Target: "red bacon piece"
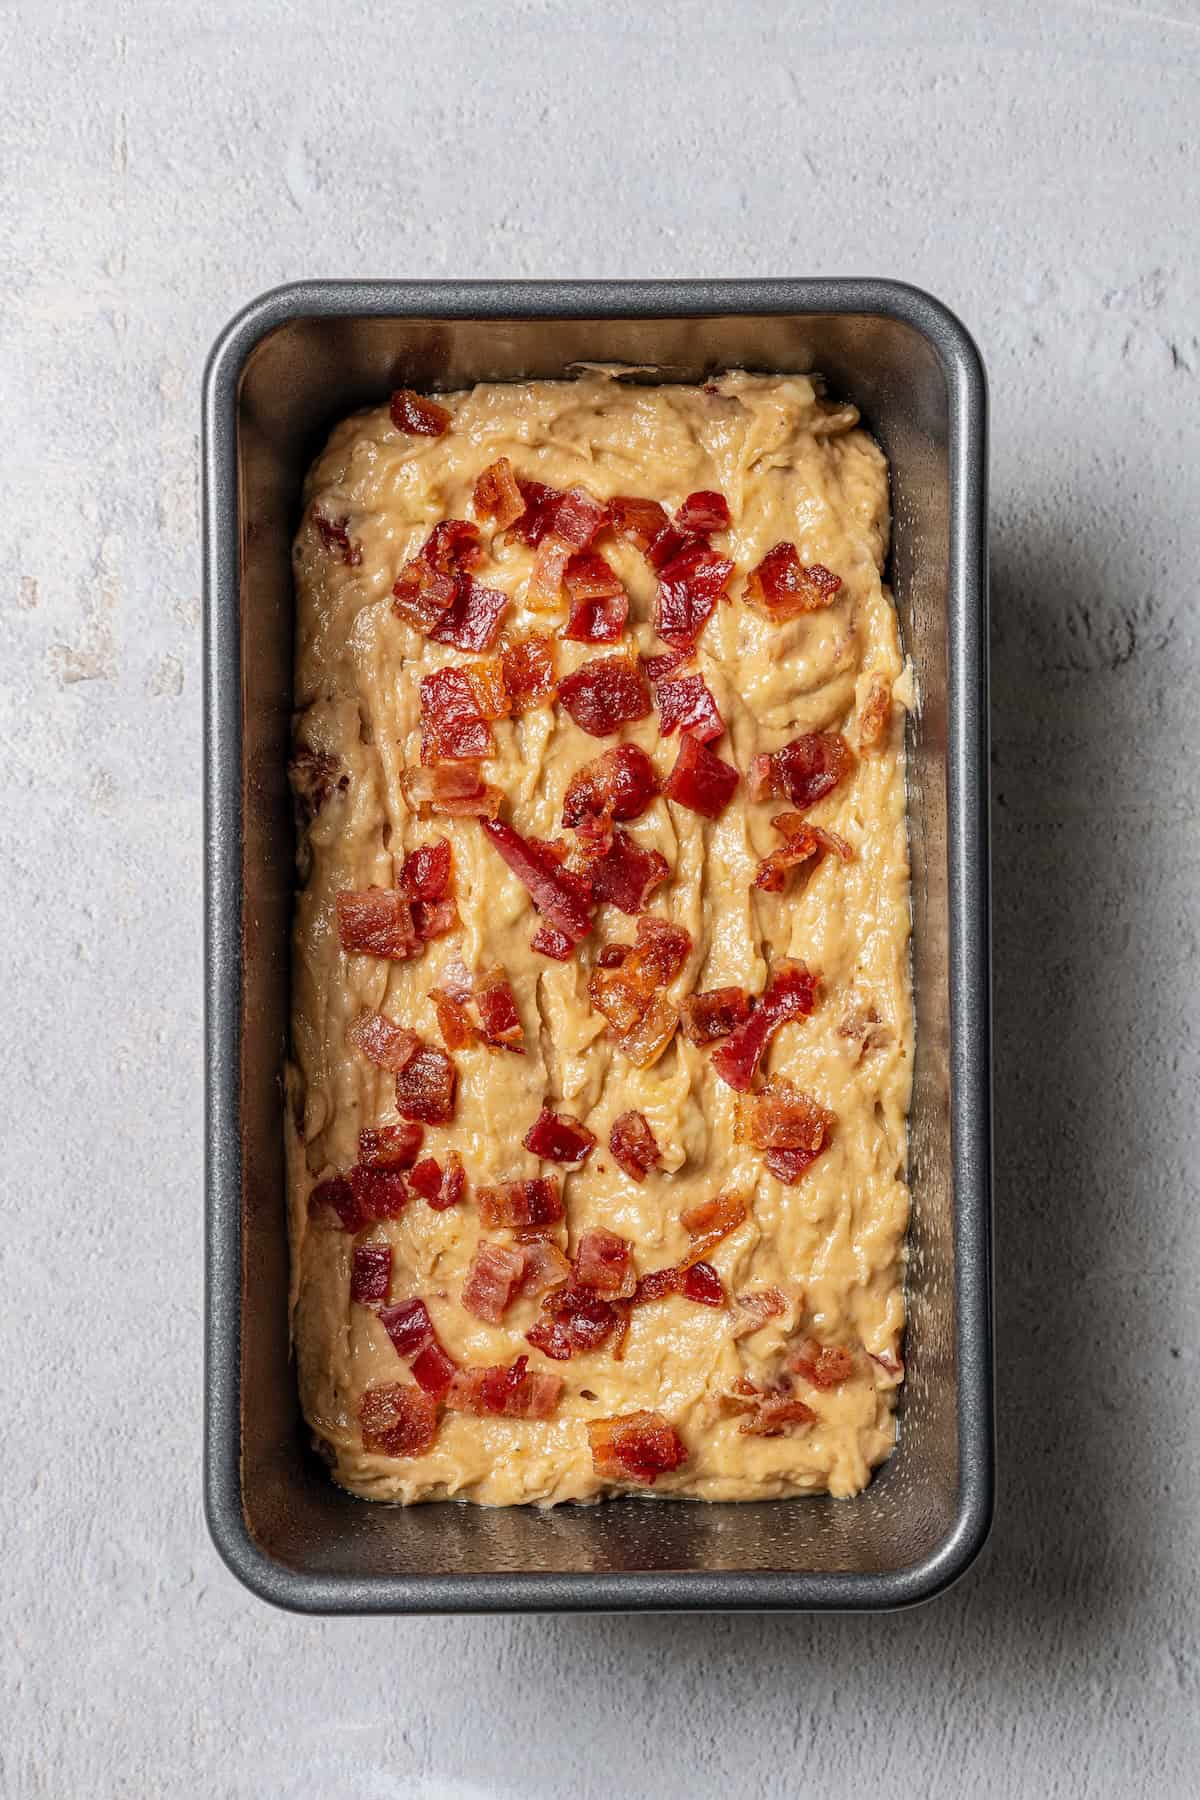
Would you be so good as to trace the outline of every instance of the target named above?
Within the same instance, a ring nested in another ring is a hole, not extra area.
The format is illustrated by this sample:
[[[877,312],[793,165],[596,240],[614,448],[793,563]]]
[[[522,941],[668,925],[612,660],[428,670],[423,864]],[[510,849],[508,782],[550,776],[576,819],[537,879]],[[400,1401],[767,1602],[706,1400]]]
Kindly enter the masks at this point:
[[[785,1316],[788,1303],[783,1291],[774,1285],[759,1289],[747,1290],[734,1297],[741,1314],[731,1327],[730,1335],[735,1340],[752,1334],[762,1328],[770,1318]]]
[[[632,1248],[629,1240],[604,1228],[591,1228],[581,1235],[575,1257],[575,1280],[609,1299],[631,1297],[637,1284],[632,1263]]]
[[[681,1213],[681,1222],[693,1241],[690,1249],[681,1266],[687,1267],[706,1257],[707,1253],[744,1222],[748,1216],[745,1202],[737,1195],[722,1193],[710,1199],[699,1203]]]
[[[677,760],[662,790],[667,797],[705,817],[715,819],[721,815],[731,800],[739,779],[738,771],[714,755],[698,737],[686,732],[681,737]]]
[[[348,954],[370,955],[389,960],[406,960],[419,953],[425,942],[416,929],[411,905],[404,895],[395,889],[372,887],[363,891],[339,891],[335,899],[340,947]]]
[[[479,1014],[482,1034],[486,1043],[524,1055],[523,1030],[514,992],[506,973],[497,965],[486,972],[475,991],[475,1003]]]
[[[350,1171],[349,1180],[362,1222],[375,1221],[399,1217],[410,1199],[403,1171],[394,1167],[382,1167],[358,1164]]]
[[[412,901],[433,902],[445,899],[451,890],[453,861],[451,845],[446,839],[436,838],[431,843],[419,846],[406,856],[403,863],[398,884],[402,892]]]
[[[400,388],[392,393],[389,408],[391,419],[397,430],[412,435],[439,437],[449,430],[452,415],[446,408],[409,388]]]
[[[844,1346],[823,1346],[811,1337],[803,1340],[794,1353],[789,1356],[787,1367],[820,1389],[827,1389],[841,1385],[854,1374],[855,1360],[852,1350]]]
[[[688,1453],[679,1435],[662,1415],[654,1411],[642,1410],[630,1414],[591,1421],[587,1427],[595,1472],[603,1479],[652,1486],[661,1474],[669,1473],[686,1462]]]
[[[618,968],[622,965],[630,951],[632,946],[615,942],[601,946],[597,953],[596,962],[598,967],[606,969]]]
[[[621,1113],[614,1121],[610,1129],[609,1150],[617,1164],[637,1183],[643,1182],[649,1170],[662,1162],[662,1154],[649,1124],[642,1112],[631,1110]]]
[[[744,989],[735,985],[690,995],[680,1005],[680,1027],[688,1041],[701,1048],[727,1036],[750,1015],[750,1002]]]
[[[753,885],[765,891],[780,892],[785,888],[791,870],[809,861],[819,860],[822,855],[831,852],[847,862],[854,856],[851,847],[838,835],[806,822],[798,813],[780,814],[772,823],[783,832],[785,841],[781,847],[760,861]]]
[[[713,551],[706,541],[699,539],[687,543],[661,568],[656,600],[655,625],[660,637],[676,648],[694,644],[721,596],[725,594],[734,569],[733,562]]]
[[[502,797],[498,789],[484,782],[477,768],[466,765],[441,765],[433,767],[409,767],[402,771],[400,779],[407,804],[422,818],[431,814],[452,817],[496,818]]]
[[[497,636],[502,618],[509,604],[509,596],[504,592],[481,584],[469,575],[464,575],[459,582],[457,591],[451,605],[443,612],[429,634],[433,640],[470,652],[480,653],[489,649]]]
[[[469,579],[469,572],[483,560],[483,550],[477,528],[466,521],[448,518],[436,525],[419,552],[405,564],[393,588],[393,610],[422,631],[430,632],[454,605],[461,585]]]
[[[592,551],[573,554],[565,570],[565,581],[572,605],[564,634],[571,641],[609,643],[619,641],[628,618],[629,604],[628,597],[619,577],[602,556]]]
[[[541,1232],[559,1222],[564,1216],[560,1185],[556,1176],[548,1176],[530,1180],[515,1180],[478,1189],[477,1200],[481,1222],[489,1229],[509,1228],[521,1232]]]
[[[408,1361],[413,1377],[421,1388],[439,1398],[444,1397],[452,1382],[457,1366],[438,1339],[425,1303],[421,1298],[415,1298],[395,1306],[380,1308],[377,1315],[400,1357]]]
[[[438,1409],[436,1398],[405,1382],[365,1390],[360,1397],[357,1409],[363,1448],[368,1453],[397,1457],[413,1457],[425,1454],[432,1445],[437,1431]]]
[[[462,1304],[473,1315],[491,1324],[499,1324],[521,1281],[525,1270],[525,1259],[523,1250],[481,1240],[473,1256],[462,1292]]]
[[[409,1178],[411,1186],[426,1200],[432,1210],[445,1211],[461,1202],[465,1193],[466,1181],[465,1172],[461,1159],[456,1152],[450,1151],[447,1158],[444,1171],[434,1158],[427,1158],[414,1167]]]
[[[563,491],[538,482],[517,477],[518,488],[525,503],[523,514],[513,523],[513,534],[532,546],[539,545],[549,534],[560,538],[577,550],[586,549],[606,521],[608,509],[579,486]]]
[[[674,1032],[679,1017],[662,992],[674,980],[692,946],[689,933],[644,913],[638,920],[635,942],[617,966],[598,965],[589,977],[588,990],[593,1006],[605,1015],[625,1055],[637,1066],[649,1066],[664,1050]]]
[[[726,1298],[723,1284],[716,1270],[706,1261],[700,1260],[681,1269],[679,1279],[679,1292],[691,1302],[715,1308],[723,1308]]]
[[[785,1077],[776,1077],[767,1083],[761,1093],[749,1096],[740,1106],[739,1129],[741,1137],[755,1148],[767,1152],[767,1166],[783,1181],[793,1183],[828,1146],[837,1117]]]
[[[750,772],[750,798],[755,801],[781,795],[786,796],[795,807],[805,810],[820,801],[841,782],[854,766],[853,752],[842,734],[816,732],[802,735],[775,752],[753,757]]]
[[[361,545],[351,540],[348,533],[349,517],[345,515],[337,521],[332,521],[314,511],[313,522],[320,536],[325,549],[331,554],[337,551],[342,562],[349,567],[358,567],[363,559]]]
[[[892,711],[892,686],[885,676],[876,672],[870,675],[867,693],[859,712],[859,746],[861,751],[868,752],[876,748],[886,739]]]
[[[562,819],[564,826],[580,830],[597,849],[605,848],[610,838],[609,828],[614,820],[631,821],[644,813],[660,790],[653,763],[647,753],[636,745],[623,744],[612,748],[582,766],[571,779],[565,794]]]
[[[808,1425],[814,1422],[816,1415],[806,1403],[788,1392],[759,1395],[754,1403],[752,1413],[739,1427],[740,1434],[770,1437],[781,1435],[792,1425]]]
[[[363,1014],[348,1030],[347,1037],[362,1054],[379,1067],[398,1074],[416,1054],[422,1044],[419,1035],[390,1021],[381,1014],[368,1012]]]
[[[320,1183],[311,1190],[308,1201],[308,1216],[315,1224],[333,1228],[340,1228],[351,1233],[358,1231],[368,1221],[361,1211],[349,1179],[342,1175],[336,1175]]]
[[[767,987],[748,1017],[715,1051],[711,1060],[714,1071],[733,1089],[744,1092],[750,1089],[762,1057],[774,1033],[783,1023],[811,1015],[816,1002],[817,980],[802,962],[782,958],[772,969]]]
[[[464,670],[448,666],[422,678],[419,686],[422,730],[422,762],[428,764],[449,761],[481,760],[493,755],[495,747],[491,727],[481,713],[474,690]]]
[[[523,1140],[524,1146],[539,1159],[575,1165],[579,1165],[587,1158],[597,1141],[594,1134],[575,1117],[567,1113],[558,1114],[544,1106]]]
[[[558,698],[579,728],[596,737],[610,735],[622,725],[648,716],[651,710],[649,687],[638,665],[624,654],[587,662],[559,684]]]
[[[483,830],[499,854],[526,887],[537,910],[574,945],[590,932],[594,905],[587,882],[559,865],[554,856],[535,840],[526,840],[508,824],[495,820],[483,822]]]
[[[571,545],[558,536],[552,535],[544,538],[538,546],[526,590],[526,602],[534,609],[543,611],[556,609],[559,604],[567,565],[573,554]]]
[[[745,595],[747,600],[761,604],[773,619],[782,620],[822,609],[830,604],[842,584],[840,578],[819,563],[805,567],[801,562],[795,545],[785,541],[774,545],[747,577]]]
[[[440,1032],[446,1049],[451,1052],[469,1048],[476,1040],[476,1032],[466,1000],[462,995],[440,988],[430,989],[430,999],[434,1007]]]
[[[571,940],[564,934],[553,927],[543,924],[538,927],[530,941],[532,950],[561,962],[569,960],[574,947]]]
[[[576,1278],[562,1287],[551,1290],[542,1301],[541,1316],[526,1334],[526,1340],[553,1360],[564,1361],[576,1353],[595,1350],[610,1337],[617,1326],[619,1315],[610,1303]]]
[[[675,523],[678,529],[690,534],[704,534],[730,529],[731,519],[728,504],[724,496],[717,491],[701,490],[689,495],[675,514]]]
[[[552,635],[534,633],[504,649],[501,658],[503,678],[512,711],[519,716],[534,705],[552,699],[555,691],[556,671],[556,644]]]
[[[690,645],[648,658],[644,656],[639,659],[642,668],[648,679],[654,686],[674,676],[679,669],[695,656],[695,645]]]
[[[403,1118],[429,1124],[444,1124],[453,1117],[457,1072],[453,1063],[442,1049],[423,1045],[396,1076],[396,1108]]]
[[[662,505],[657,501],[631,496],[615,496],[609,503],[608,511],[610,523],[618,536],[631,543],[645,555],[662,533],[670,528],[668,516]]]
[[[562,1377],[544,1371],[528,1372],[528,1357],[520,1356],[508,1367],[499,1366],[465,1369],[457,1375],[447,1398],[448,1407],[482,1416],[501,1416],[531,1419],[545,1419],[553,1414],[563,1387]]]
[[[363,1305],[386,1300],[391,1277],[392,1251],[390,1246],[358,1244],[353,1249],[350,1293],[352,1301]]]
[[[677,728],[696,737],[704,744],[713,741],[723,734],[725,725],[714,698],[703,678],[697,674],[677,679],[660,680],[655,687],[655,697],[659,712],[661,733],[665,736],[673,733]]]
[[[473,504],[477,515],[494,520],[497,530],[506,530],[526,509],[510,460],[502,456],[497,461],[485,468],[476,481],[473,493]]]
[[[670,866],[660,851],[642,848],[625,832],[615,828],[610,847],[600,856],[588,862],[588,874],[596,901],[611,903],[632,917],[644,911],[655,888],[670,877]]]
[[[398,1124],[364,1128],[359,1132],[358,1143],[359,1164],[366,1167],[394,1167],[403,1169],[411,1167],[418,1156],[425,1132],[419,1123],[403,1121]]]

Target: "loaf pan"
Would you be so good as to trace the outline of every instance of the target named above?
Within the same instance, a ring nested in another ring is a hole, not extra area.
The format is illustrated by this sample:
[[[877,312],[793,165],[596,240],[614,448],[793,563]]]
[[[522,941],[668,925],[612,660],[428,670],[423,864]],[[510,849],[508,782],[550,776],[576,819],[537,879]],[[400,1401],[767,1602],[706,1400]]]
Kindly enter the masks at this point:
[[[206,1508],[212,1537],[231,1570],[258,1596],[295,1610],[344,1613],[638,1610],[885,1609],[928,1598],[963,1572],[986,1537],[992,1502],[986,507],[986,387],[978,352],[960,323],[929,295],[885,280],[772,280],[644,283],[305,283],[267,293],[232,320],[212,351],[204,381],[207,1063]],[[897,1450],[863,1494],[725,1505],[626,1497],[591,1507],[492,1510],[449,1502],[404,1509],[367,1504],[337,1489],[306,1441],[290,1352],[281,1076],[288,1028],[293,836],[286,772],[291,704],[293,613],[290,553],[305,469],[335,421],[401,386],[448,391],[482,380],[562,377],[583,360],[650,366],[662,379],[695,382],[730,366],[770,372],[823,371],[833,392],[854,400],[891,461],[894,531],[890,573],[922,703],[909,728],[916,1024],[908,1331]]]

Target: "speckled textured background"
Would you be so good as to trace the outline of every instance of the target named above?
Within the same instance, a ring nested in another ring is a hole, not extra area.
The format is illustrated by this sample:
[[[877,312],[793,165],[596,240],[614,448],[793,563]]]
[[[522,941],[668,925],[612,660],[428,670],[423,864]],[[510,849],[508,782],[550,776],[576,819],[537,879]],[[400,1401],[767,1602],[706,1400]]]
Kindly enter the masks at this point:
[[[4,1158],[0,1192],[0,1356],[6,1394],[0,1535],[0,1792],[7,1796],[598,1796],[938,1794],[1191,1795],[1200,1780],[1197,1068],[1196,566],[1200,560],[1196,116],[1200,8],[1122,5],[742,4],[301,5],[10,1],[0,14],[0,390],[5,395],[0,530]],[[1000,1510],[990,1550],[962,1587],[918,1613],[890,1618],[321,1622],[275,1615],[237,1588],[208,1545],[200,1512],[201,998],[198,382],[206,349],[232,310],[262,288],[304,275],[714,275],[887,273],[926,285],[958,311],[983,345],[994,401],[994,639]]]

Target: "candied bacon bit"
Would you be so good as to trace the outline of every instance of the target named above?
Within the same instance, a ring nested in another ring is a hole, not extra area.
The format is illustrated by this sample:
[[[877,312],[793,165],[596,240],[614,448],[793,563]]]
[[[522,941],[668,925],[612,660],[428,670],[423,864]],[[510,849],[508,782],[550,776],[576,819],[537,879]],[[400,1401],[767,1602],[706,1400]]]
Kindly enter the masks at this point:
[[[476,1032],[466,1005],[462,997],[445,989],[435,988],[430,990],[430,999],[434,1007],[440,1032],[446,1049],[452,1052],[468,1048],[475,1042]]]
[[[574,1353],[593,1351],[610,1337],[618,1322],[618,1316],[612,1305],[592,1289],[576,1279],[547,1293],[542,1302],[541,1316],[526,1334],[526,1340],[553,1360],[568,1360]]]
[[[678,1291],[679,1281],[679,1271],[674,1265],[666,1268],[647,1272],[638,1280],[634,1297],[635,1304],[641,1304],[658,1300]]]
[[[548,957],[561,962],[569,960],[574,947],[571,940],[564,934],[553,927],[543,924],[538,927],[530,941],[533,950]]]
[[[525,501],[521,494],[510,460],[502,456],[482,471],[475,483],[472,502],[477,515],[494,520],[497,530],[506,530],[525,511]]]
[[[792,869],[818,857],[822,847],[816,828],[808,826],[801,821],[797,827],[786,834],[784,845],[759,861],[753,886],[768,892],[783,892]],[[800,815],[780,815],[784,817],[799,819]]]
[[[764,1288],[745,1291],[735,1296],[735,1303],[743,1315],[732,1324],[730,1334],[734,1341],[752,1334],[762,1328],[770,1318],[784,1316],[787,1311],[787,1300],[782,1290],[773,1285]]]
[[[617,967],[597,966],[589,977],[588,990],[593,1006],[606,1017],[624,1054],[639,1067],[649,1066],[668,1045],[678,1022],[678,1013],[661,992],[677,976],[692,945],[687,931],[647,914],[638,919],[636,938]]]
[[[563,633],[568,640],[595,643],[613,643],[620,639],[627,621],[629,609],[628,596],[618,576],[602,556],[592,551],[574,554],[566,567],[564,576],[572,607]]]
[[[680,1027],[690,1043],[702,1047],[727,1036],[750,1015],[750,1002],[743,987],[730,986],[694,994],[684,999],[681,1005]]]
[[[388,960],[406,960],[419,953],[423,946],[423,940],[416,930],[411,905],[402,893],[396,890],[374,886],[362,891],[341,890],[335,897],[339,940],[342,950],[349,954],[371,955]]]
[[[723,734],[725,725],[714,698],[702,676],[696,674],[678,679],[659,680],[654,691],[660,718],[660,730],[664,736],[673,733],[677,728],[696,737],[704,744],[713,741]]]
[[[642,1410],[630,1414],[590,1421],[587,1428],[595,1472],[602,1480],[631,1481],[652,1487],[660,1474],[671,1472],[686,1462],[688,1453],[679,1435],[662,1415],[654,1411]]]
[[[745,1202],[738,1196],[723,1193],[685,1210],[681,1215],[681,1222],[693,1241],[692,1246],[681,1267],[686,1268],[705,1257],[707,1253],[744,1222],[748,1216]]]
[[[397,1074],[405,1068],[420,1048],[421,1040],[418,1034],[389,1020],[381,1014],[366,1012],[348,1029],[347,1038],[362,1054],[379,1067]]]
[[[399,388],[392,393],[389,406],[391,420],[397,430],[412,435],[439,437],[449,430],[452,415],[446,408],[409,388]]]
[[[404,769],[399,777],[408,806],[422,818],[430,814],[495,818],[502,798],[498,789],[484,782],[477,768],[468,766],[441,765],[434,767],[418,766]]]
[[[464,670],[448,666],[422,678],[419,686],[422,734],[421,760],[426,764],[448,761],[468,761],[481,760],[493,755],[495,747],[491,728],[479,709],[475,694]]]
[[[820,564],[802,565],[795,544],[783,541],[773,546],[746,578],[745,599],[762,605],[773,619],[782,620],[823,609],[829,605],[842,585],[840,578]]]
[[[430,1124],[447,1123],[453,1115],[457,1072],[453,1063],[443,1050],[430,1046],[422,1046],[396,1077],[396,1108],[402,1117]]]
[[[711,1065],[720,1078],[737,1091],[749,1091],[761,1059],[774,1033],[784,1022],[810,1016],[816,1003],[817,979],[801,961],[781,958],[772,968],[767,987],[749,1016],[714,1052]]]
[[[652,1066],[670,1045],[678,1025],[678,1010],[662,995],[656,993],[636,1023],[617,1038],[617,1047],[632,1065],[639,1068]]]
[[[670,865],[660,851],[639,846],[625,831],[613,829],[611,844],[604,854],[589,861],[588,874],[596,901],[611,903],[630,916],[644,912],[653,890],[670,877]]]
[[[675,525],[682,531],[701,535],[729,529],[731,525],[731,518],[727,501],[719,491],[701,490],[688,495],[675,515]]]
[[[395,1457],[413,1457],[425,1454],[433,1444],[437,1428],[438,1411],[436,1398],[405,1382],[365,1390],[360,1397],[357,1410],[364,1452]]]
[[[645,554],[657,538],[670,526],[665,508],[657,501],[631,496],[616,496],[611,499],[608,506],[609,521],[617,535]]]
[[[841,782],[853,766],[853,752],[841,733],[814,732],[802,735],[775,752],[753,757],[750,774],[750,799],[758,800],[784,795],[798,808],[805,810],[820,801]]]
[[[570,1279],[571,1265],[559,1246],[546,1238],[535,1237],[531,1242],[522,1243],[521,1249],[524,1260],[524,1268],[520,1284],[521,1294],[538,1295],[553,1287],[561,1286]]]
[[[427,1158],[416,1164],[409,1177],[410,1186],[436,1211],[447,1210],[460,1202],[464,1196],[466,1181],[464,1169],[459,1155],[453,1151],[448,1154],[445,1171],[434,1158]]]
[[[561,495],[555,511],[553,528],[556,534],[566,539],[578,551],[586,550],[608,519],[608,510],[606,505],[598,501],[581,487],[573,487]]]
[[[622,725],[648,716],[651,710],[649,687],[638,665],[624,654],[586,662],[559,684],[558,698],[580,729],[596,737],[608,736]]]
[[[466,573],[460,580],[457,592],[450,606],[445,609],[429,633],[430,639],[470,652],[480,653],[489,650],[498,634],[502,618],[509,604],[509,596],[501,590],[485,586]]]
[[[483,830],[499,854],[527,888],[535,906],[553,926],[575,944],[590,932],[594,906],[588,884],[578,876],[560,867],[554,856],[535,840],[525,840],[510,825],[496,820],[483,822]]]
[[[431,632],[454,606],[463,585],[470,581],[469,572],[481,562],[484,554],[477,527],[467,521],[448,518],[435,526],[419,552],[404,565],[393,588],[393,611],[423,632]]]
[[[609,1133],[609,1150],[617,1164],[637,1183],[643,1182],[649,1170],[662,1162],[662,1154],[647,1119],[640,1111],[628,1110],[614,1120]]]
[[[714,551],[702,538],[685,545],[661,568],[655,606],[655,627],[660,637],[676,648],[694,644],[720,598],[725,594],[735,564]]]
[[[489,1323],[499,1324],[524,1274],[525,1260],[522,1250],[486,1241],[480,1241],[472,1258],[462,1292],[462,1304],[473,1315]]]
[[[718,819],[731,800],[739,779],[738,771],[714,755],[698,737],[686,732],[681,737],[677,760],[662,790],[667,797],[709,819]]]
[[[490,723],[510,715],[512,707],[504,677],[502,659],[498,657],[481,658],[466,669],[467,678],[471,685],[478,708],[483,717]]]
[[[359,1163],[366,1167],[411,1167],[420,1151],[424,1135],[423,1127],[416,1122],[403,1121],[397,1124],[364,1128],[359,1132],[358,1143]]]
[[[842,1384],[854,1375],[855,1361],[852,1350],[847,1347],[822,1345],[816,1340],[810,1337],[803,1340],[787,1361],[787,1367],[820,1389],[828,1389]]]
[[[573,553],[570,545],[561,538],[552,535],[545,538],[538,546],[526,590],[526,603],[535,610],[546,611],[555,609],[560,601],[566,567]]]
[[[348,533],[349,517],[345,515],[333,522],[315,511],[312,517],[325,549],[332,555],[335,550],[340,552],[340,559],[348,567],[358,567],[362,560],[362,549],[360,544],[351,540]]]
[[[575,1253],[575,1277],[577,1281],[609,1299],[631,1297],[637,1285],[632,1263],[632,1248],[629,1240],[601,1226],[585,1231],[581,1236]]]
[[[451,845],[446,839],[435,838],[430,843],[418,846],[404,858],[398,884],[401,890],[410,900],[431,902],[445,899],[451,890],[453,862]]]
[[[756,1405],[753,1413],[739,1427],[740,1434],[769,1437],[781,1435],[790,1425],[808,1425],[814,1422],[816,1415],[808,1405],[797,1397],[785,1394],[763,1395]]]
[[[596,958],[597,966],[607,969],[620,967],[629,953],[631,946],[619,943],[611,943],[600,947]]]
[[[668,986],[680,972],[692,947],[692,939],[687,929],[652,915],[644,915],[638,919],[634,945],[623,965],[626,973],[634,972],[661,986]]]
[[[595,1135],[574,1116],[568,1113],[557,1114],[544,1105],[540,1113],[523,1140],[524,1147],[540,1159],[577,1165],[584,1161],[596,1144]]]
[[[566,491],[517,476],[517,486],[524,502],[524,510],[512,527],[513,534],[532,546],[539,546],[547,536],[553,534],[578,550],[586,549],[607,519],[607,508],[581,488],[575,487]]]
[[[352,1301],[363,1304],[386,1300],[391,1277],[392,1251],[391,1246],[359,1244],[353,1249],[350,1293]]]
[[[535,633],[513,644],[502,652],[501,663],[505,687],[514,712],[520,714],[537,704],[552,698],[555,690],[556,668],[556,642],[550,634]]]
[[[436,902],[413,902],[414,925],[423,941],[430,941],[453,931],[461,925],[456,905],[452,899]]]
[[[416,1298],[392,1307],[380,1308],[377,1315],[400,1357],[409,1361],[410,1368],[418,1386],[441,1399],[449,1389],[457,1367],[438,1339],[424,1301]]]
[[[363,1214],[350,1182],[346,1176],[336,1175],[320,1183],[311,1190],[308,1201],[308,1214],[314,1223],[338,1227],[352,1233],[360,1229],[367,1221]]]
[[[803,1152],[813,1161],[827,1146],[837,1117],[787,1078],[773,1077],[760,1093],[747,1096],[739,1105],[739,1127],[742,1138],[756,1149]]]
[[[362,1221],[399,1217],[408,1203],[409,1195],[404,1174],[397,1167],[381,1167],[360,1164],[351,1169],[349,1179]]]
[[[653,763],[647,753],[636,745],[622,744],[608,750],[580,767],[570,781],[564,799],[562,821],[565,827],[586,830],[589,837],[600,839],[614,820],[629,822],[642,815],[657,795],[659,786]]]
[[[625,595],[624,586],[620,578],[602,555],[593,551],[574,553],[566,570],[566,585],[573,602],[611,598]]]
[[[525,1053],[521,1020],[512,986],[504,970],[497,964],[486,972],[475,991],[475,1004],[479,1015],[482,1035],[486,1043],[521,1054]]]
[[[868,751],[879,746],[886,738],[892,710],[892,686],[885,676],[876,672],[871,674],[866,695],[859,712],[859,750]]]
[[[559,1222],[564,1216],[560,1185],[556,1176],[516,1180],[477,1189],[477,1200],[481,1221],[489,1229],[509,1228],[519,1231],[541,1231]]]
[[[681,1268],[678,1291],[689,1301],[714,1308],[723,1308],[726,1302],[724,1286],[716,1270],[706,1261],[700,1260]]]
[[[563,1385],[562,1378],[547,1371],[527,1372],[528,1358],[520,1355],[509,1367],[500,1366],[468,1368],[458,1374],[447,1396],[447,1407],[477,1414],[538,1419],[550,1418],[560,1398]]]

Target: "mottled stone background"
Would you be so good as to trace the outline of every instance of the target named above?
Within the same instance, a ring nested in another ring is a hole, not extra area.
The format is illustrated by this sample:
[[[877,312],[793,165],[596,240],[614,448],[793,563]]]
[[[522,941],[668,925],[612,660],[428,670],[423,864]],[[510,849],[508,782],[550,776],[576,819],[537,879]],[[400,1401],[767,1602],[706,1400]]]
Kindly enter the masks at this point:
[[[342,4],[10,0],[0,11],[0,393],[0,712],[4,1150],[0,1194],[0,1365],[4,1368],[0,1788],[5,1796],[737,1796],[1194,1794],[1200,1784],[1196,1074],[1198,383],[1197,85],[1200,9],[1081,4],[693,3]],[[982,344],[992,383],[1000,1507],[990,1550],[957,1591],[915,1614],[885,1618],[307,1621],[270,1613],[225,1574],[206,1538],[200,1509],[201,835],[197,444],[200,367],[215,333],[247,297],[296,276],[661,276],[812,273],[893,275],[927,286],[959,312]]]

